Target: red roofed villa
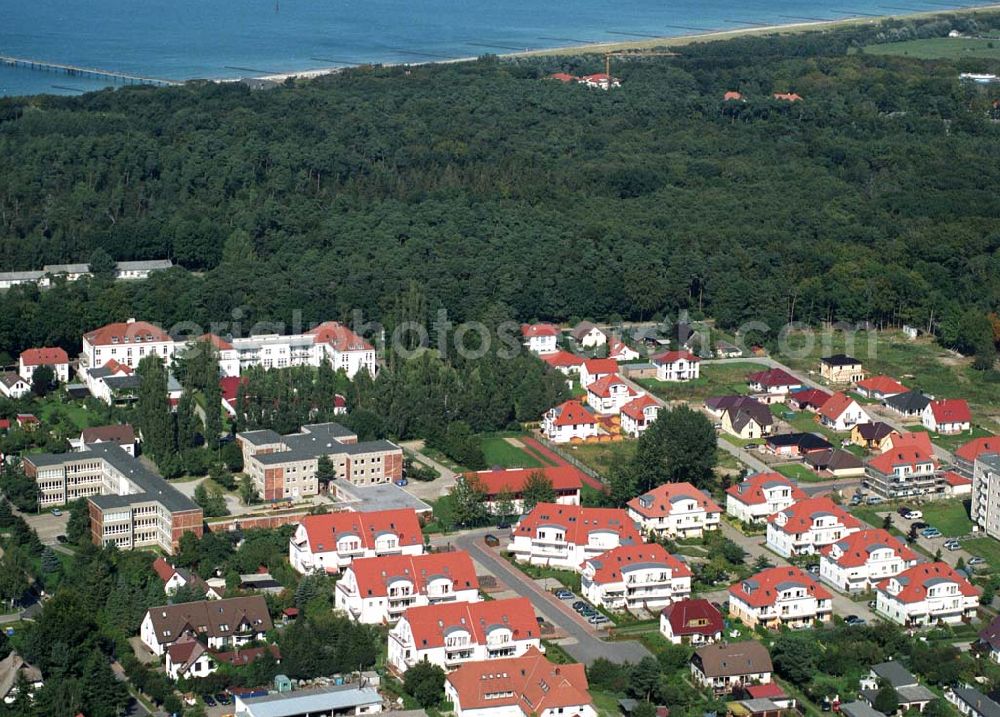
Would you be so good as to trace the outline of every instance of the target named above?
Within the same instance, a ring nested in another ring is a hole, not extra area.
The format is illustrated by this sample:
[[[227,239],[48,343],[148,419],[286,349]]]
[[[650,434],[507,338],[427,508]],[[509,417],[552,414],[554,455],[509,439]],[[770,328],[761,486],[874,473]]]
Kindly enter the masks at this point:
[[[704,532],[718,529],[721,521],[721,509],[707,494],[686,482],[663,484],[652,490],[629,501],[627,505],[629,514],[641,527],[645,533],[672,538],[700,537]]]
[[[940,622],[955,624],[973,619],[978,609],[980,591],[947,564],[942,562],[915,565],[892,578],[884,580],[878,584],[876,600],[876,612],[894,622],[907,627],[929,626]]]
[[[673,644],[682,644],[699,645],[712,643],[721,639],[724,622],[720,612],[707,599],[684,599],[667,606],[660,612],[660,633]]]
[[[54,348],[34,348],[25,350],[20,354],[18,375],[30,384],[36,368],[40,366],[49,366],[53,372],[53,379],[61,383],[69,382],[69,357],[64,349],[56,347]]]
[[[324,572],[337,573],[349,565],[354,558],[373,557],[390,554],[419,555],[423,554],[423,536],[416,512],[411,508],[366,512],[343,511],[335,513],[305,516],[296,528],[289,542],[289,559],[292,567],[300,573]]]
[[[674,382],[695,380],[700,377],[700,365],[701,359],[688,350],[677,350],[664,352],[653,356],[651,361],[656,367],[657,371],[656,376],[657,380],[667,382]]]
[[[818,552],[824,547],[840,540],[861,529],[861,522],[827,497],[823,496],[800,500],[788,508],[777,512],[768,518],[767,535],[767,546],[784,557],[814,554]]]
[[[523,490],[533,474],[540,474],[551,484],[555,494],[555,503],[566,505],[579,505],[582,482],[582,473],[576,468],[567,464],[558,466],[547,466],[539,468],[498,468],[465,474],[466,478],[475,478],[486,494],[486,502],[492,511],[501,495],[505,492],[509,494],[515,510],[519,514],[523,509]]]
[[[618,414],[623,406],[640,394],[633,389],[617,374],[612,374],[598,379],[587,386],[587,402],[597,413],[606,415],[611,414]]]
[[[581,441],[597,436],[599,432],[598,421],[592,412],[577,400],[569,400],[547,411],[542,419],[542,431],[547,438],[556,443],[567,443],[573,441]]]
[[[876,375],[857,382],[856,387],[858,393],[868,398],[878,400],[883,400],[887,398],[905,393],[909,391],[906,387],[891,377],[884,375]]]
[[[538,354],[556,353],[560,330],[557,326],[547,323],[539,323],[537,324],[522,324],[521,331],[524,344],[531,352]]]
[[[738,484],[732,485],[727,489],[727,513],[745,523],[763,523],[771,515],[809,497],[798,486],[778,472],[761,472],[748,477]]]
[[[971,429],[971,412],[967,402],[962,399],[945,399],[930,402],[921,415],[921,423],[927,430],[941,434],[957,434]]]
[[[620,414],[621,418],[620,426],[622,434],[635,438],[639,437],[657,418],[661,407],[660,403],[650,395],[643,394],[623,406]]]
[[[731,586],[729,590],[729,610],[731,617],[739,620],[749,627],[754,629],[759,623],[772,630],[782,626],[793,628],[810,627],[814,621],[828,622],[832,615],[832,594],[800,568],[792,566],[781,566],[767,569]]]
[[[656,543],[641,543],[620,546],[586,561],[581,567],[581,591],[584,597],[593,604],[611,611],[654,611],[676,601],[690,596],[692,572],[688,566],[676,557],[669,554],[663,546]]]
[[[585,561],[620,546],[641,544],[643,540],[638,528],[625,510],[619,509],[586,507],[548,503],[539,503],[513,527],[508,550],[517,561],[578,571]]]
[[[863,592],[874,587],[880,581],[897,575],[916,564],[919,556],[914,551],[883,529],[870,529],[860,531],[821,549],[820,578],[840,590],[850,593]]]

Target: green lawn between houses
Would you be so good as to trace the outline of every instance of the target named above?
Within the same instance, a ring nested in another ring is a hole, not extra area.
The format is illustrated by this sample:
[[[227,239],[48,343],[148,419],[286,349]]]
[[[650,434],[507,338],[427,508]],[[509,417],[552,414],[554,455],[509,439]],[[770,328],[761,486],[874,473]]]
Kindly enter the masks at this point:
[[[537,468],[543,466],[540,461],[521,448],[511,444],[502,435],[483,438],[480,444],[488,467],[500,466],[506,468]]]
[[[927,502],[918,508],[923,514],[923,521],[936,528],[946,537],[957,537],[971,533],[973,525],[964,502],[960,500]],[[908,521],[902,520],[902,524],[908,528]]]
[[[637,379],[638,383],[655,395],[666,400],[686,400],[697,402],[715,396],[747,393],[748,389],[746,382],[747,375],[758,371],[765,370],[766,366],[748,360],[730,363],[720,363],[704,362],[701,367],[699,379],[685,382],[662,382],[655,379]]]
[[[572,446],[564,449],[575,458],[602,475],[606,475],[612,465],[626,463],[631,460],[635,453],[637,441],[631,440],[613,442],[584,444]]]
[[[817,483],[834,479],[821,477],[815,472],[802,464],[795,463],[776,466],[774,470],[789,478],[800,482]]]
[[[973,556],[984,557],[988,562],[988,567],[994,572],[1000,569],[1000,542],[990,537],[981,537],[963,541],[961,546]]]

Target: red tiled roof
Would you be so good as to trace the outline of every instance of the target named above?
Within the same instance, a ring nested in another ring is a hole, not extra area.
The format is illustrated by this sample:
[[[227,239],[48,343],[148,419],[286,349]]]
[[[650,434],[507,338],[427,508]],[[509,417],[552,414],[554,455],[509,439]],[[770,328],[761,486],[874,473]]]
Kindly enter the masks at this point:
[[[17,414],[16,417],[17,422],[22,425],[27,424],[36,424],[40,423],[39,419],[35,415],[31,414]]]
[[[562,72],[558,72],[552,74],[547,77],[550,79],[554,79],[566,83],[578,81],[576,77],[570,74]]]
[[[818,408],[822,406],[832,395],[818,389],[806,389],[804,390],[795,392],[791,399],[803,405],[809,405]]]
[[[212,333],[207,333],[198,337],[197,341],[206,341],[219,350],[232,350],[233,346],[231,343]]]
[[[619,534],[621,544],[642,543],[642,539],[636,526],[624,509],[598,508],[548,503],[539,503],[513,527],[513,535],[535,536],[538,527],[551,526],[563,527],[565,534],[565,538],[568,543],[583,545],[587,544],[590,533],[596,531],[609,531]]]
[[[820,552],[828,558],[842,567],[858,567],[866,564],[872,551],[877,547],[891,547],[895,554],[903,560],[909,562],[917,559],[917,554],[903,543],[883,529],[862,530],[851,534],[834,544],[823,547]],[[835,560],[831,555],[835,544],[843,553]]]
[[[888,587],[891,581],[895,580],[903,587],[898,594],[892,597],[900,602],[907,603],[919,602],[925,599],[927,595],[928,583],[944,580],[956,583],[962,595],[969,597],[980,595],[980,590],[956,573],[952,567],[943,562],[934,562],[914,566],[904,571],[894,578],[884,580],[878,584],[878,590],[888,593]]]
[[[687,350],[676,350],[663,352],[652,357],[653,364],[670,364],[682,359],[692,362],[699,362],[701,358]]]
[[[200,654],[205,651],[202,645],[195,638],[189,638],[175,642],[166,649],[171,661],[175,664],[186,666],[195,656],[196,649]]]
[[[474,641],[479,644],[485,644],[488,629],[499,626],[504,626],[511,630],[514,640],[539,639],[540,633],[534,610],[528,597],[513,598],[471,603],[444,603],[408,608],[403,616],[409,625],[416,649],[421,650],[443,646],[446,632],[450,632],[453,628],[465,628]]]
[[[92,346],[105,346],[114,344],[124,344],[127,337],[129,343],[136,343],[134,339],[140,337],[142,342],[172,342],[172,338],[159,327],[148,322],[142,321],[120,322],[109,324],[84,334],[84,339]]]
[[[327,514],[304,516],[300,524],[305,528],[312,552],[335,552],[339,537],[351,535],[357,536],[366,548],[374,549],[376,537],[384,533],[391,533],[397,535],[400,546],[422,545],[423,538],[417,515],[412,508],[367,512],[344,511]]]
[[[272,645],[252,648],[242,648],[236,651],[227,652],[209,653],[216,661],[226,663],[235,666],[244,666],[255,661],[267,653],[269,653],[277,660],[281,659],[280,649],[277,645],[271,644]]]
[[[707,512],[721,512],[721,508],[706,494],[687,482],[663,484],[643,495],[632,499],[628,502],[628,506],[646,518],[668,517],[671,513],[673,502],[683,499],[694,499]],[[651,500],[652,504],[648,507],[642,506],[641,499]]]
[[[835,421],[852,405],[855,403],[854,399],[842,392],[837,392],[824,402],[818,411],[820,415],[830,420]]]
[[[65,350],[61,348],[33,348],[23,351],[20,355],[20,361],[26,366],[55,365],[69,363],[69,358]]]
[[[670,555],[662,545],[655,543],[647,544],[621,545],[585,562],[594,567],[593,582],[597,584],[613,583],[622,581],[622,571],[630,565],[642,565],[652,567],[664,567],[672,571],[672,577],[690,577],[692,573],[689,567],[674,556]]]
[[[878,393],[884,395],[889,395],[906,393],[909,389],[891,377],[884,375],[876,375],[857,382],[856,386],[871,393]]]
[[[869,460],[869,465],[884,475],[892,474],[896,466],[908,466],[912,468],[919,464],[923,464],[934,461],[933,455],[911,444],[907,444],[900,447],[895,446],[879,455]]]
[[[794,386],[802,385],[802,381],[782,369],[768,369],[768,370],[752,373],[747,376],[748,383],[755,384],[759,384],[765,387]]]
[[[602,377],[587,386],[588,393],[592,393],[597,396],[603,398],[611,396],[611,387],[618,385],[624,386],[627,395],[632,396],[637,395],[636,391],[629,386],[616,374],[611,374]]]
[[[171,579],[176,572],[175,568],[168,563],[163,557],[158,557],[152,562],[152,567],[162,582],[166,583],[167,581]]]
[[[580,366],[584,364],[584,359],[569,352],[564,350],[560,350],[553,353],[540,355],[541,360],[553,367],[565,367]]]
[[[975,461],[980,455],[991,453],[1000,453],[1000,437],[994,436],[976,438],[964,444],[955,451],[956,456],[971,463]]]
[[[560,332],[559,328],[552,324],[546,323],[540,323],[536,324],[522,324],[521,331],[524,338],[547,336],[558,336]]]
[[[932,413],[937,424],[948,423],[966,423],[971,422],[971,413],[967,402],[963,399],[946,399],[944,400],[932,401],[930,405]]]
[[[84,428],[80,436],[84,444],[104,442],[113,442],[119,445],[129,445],[135,443],[135,432],[133,427],[129,424],[122,424]]]
[[[779,472],[761,472],[748,477],[740,483],[730,486],[725,492],[744,505],[758,505],[766,503],[767,498],[763,489],[772,487],[783,486],[790,488],[792,501],[801,501],[808,497],[806,493]]]
[[[130,376],[133,372],[133,369],[127,365],[119,363],[116,359],[110,359],[102,366],[113,373],[118,373],[120,372]]]
[[[805,588],[810,596],[820,600],[832,599],[831,594],[800,568],[792,566],[781,566],[764,570],[730,587],[729,591],[730,595],[741,601],[754,607],[762,607],[774,604],[784,585],[789,584]]]
[[[425,594],[428,583],[437,578],[447,578],[451,580],[455,591],[473,589],[478,590],[479,585],[474,565],[468,553],[464,551],[432,553],[417,556],[395,555],[355,559],[347,570],[353,571],[361,598],[387,596],[389,583],[398,578],[406,579],[413,583],[416,594]]]
[[[585,75],[580,79],[593,81],[597,82],[602,81],[607,81],[610,77],[605,73],[593,73],[595,74]]]
[[[577,400],[570,400],[551,410],[555,411],[555,417],[552,423],[557,426],[587,424],[596,424],[597,421],[593,414],[589,411]]]
[[[792,102],[801,101],[804,99],[796,93],[774,93],[774,98],[778,100],[782,100]]]
[[[723,99],[725,101],[738,100],[742,100],[743,96],[740,92],[736,91],[728,91],[724,94]]]
[[[625,343],[618,339],[613,339],[608,346],[608,356],[613,359],[617,356],[620,355],[626,351],[633,351]]]
[[[446,678],[458,696],[458,701],[463,711],[469,710],[518,707],[526,717],[566,709],[568,714],[574,714],[581,706],[592,704],[584,665],[576,663],[558,665],[551,662],[532,646],[522,657],[464,663]]]
[[[569,465],[539,467],[537,468],[529,468],[495,469],[469,473],[465,475],[475,477],[490,498],[495,496],[506,490],[516,495],[520,493],[531,475],[540,472],[551,483],[554,490],[579,490],[582,486],[581,471]]]
[[[307,333],[313,335],[315,343],[328,344],[338,352],[373,350],[372,345],[357,334],[339,322],[329,321],[320,324]]]
[[[891,443],[892,449],[900,449],[906,447],[911,447],[919,450],[929,456],[933,456],[933,448],[929,434],[923,431],[901,432],[891,437]]]
[[[238,392],[241,385],[247,385],[249,382],[249,378],[245,376],[235,376],[231,377],[219,377],[219,385],[222,399],[228,402],[235,402],[238,397]]]
[[[644,394],[624,405],[621,409],[621,413],[630,417],[637,421],[641,421],[645,419],[644,409],[653,406],[659,406],[658,402],[648,394]]]
[[[802,534],[812,529],[814,517],[820,514],[830,514],[837,518],[845,528],[858,528],[862,525],[859,520],[834,503],[829,497],[821,496],[799,501],[789,507],[770,516],[768,520],[784,532],[792,534]],[[776,520],[778,515],[784,515],[787,519],[784,525],[778,525]]]
[[[684,599],[669,605],[660,612],[670,623],[674,635],[678,636],[699,635],[712,635],[722,631],[725,624],[720,613],[707,599]],[[703,620],[708,621],[704,624],[698,624]]]
[[[618,370],[618,363],[614,359],[608,358],[603,359],[591,359],[584,361],[583,365],[590,375],[605,374],[615,374]]]
[[[752,699],[778,699],[787,698],[787,695],[781,686],[774,681],[769,683],[754,685],[749,685],[744,688]]]
[[[941,476],[944,481],[949,485],[953,487],[957,487],[971,485],[973,480],[960,475],[953,471],[946,471]]]

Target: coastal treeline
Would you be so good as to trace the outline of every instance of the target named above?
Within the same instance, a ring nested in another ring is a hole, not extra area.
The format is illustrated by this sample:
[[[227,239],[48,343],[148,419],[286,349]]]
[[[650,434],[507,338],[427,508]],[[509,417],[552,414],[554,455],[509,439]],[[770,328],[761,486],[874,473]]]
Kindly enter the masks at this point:
[[[490,57],[464,64],[356,69],[331,77],[254,92],[240,84],[197,84],[163,89],[132,87],[72,97],[6,99],[0,109],[0,268],[29,269],[55,262],[169,257],[182,267],[130,285],[101,278],[43,290],[19,287],[0,296],[0,348],[12,354],[27,346],[53,343],[76,351],[81,330],[133,315],[160,323],[290,321],[350,320],[356,308],[368,319],[388,322],[412,281],[420,285],[427,317],[444,307],[452,320],[479,318],[499,305],[519,320],[583,317],[645,319],[686,309],[732,327],[752,318],[769,322],[838,320],[954,327],[969,310],[982,318],[1000,305],[1000,171],[996,87],[959,82],[959,71],[997,71],[996,60],[926,61],[864,54],[864,44],[957,29],[989,33],[1000,15],[977,16],[681,46],[680,56],[613,60],[624,86],[608,93],[544,78],[553,71],[596,72],[604,66],[600,56],[501,59]],[[802,102],[773,99],[783,92],[797,92]],[[722,101],[726,91],[739,91],[744,101]]]

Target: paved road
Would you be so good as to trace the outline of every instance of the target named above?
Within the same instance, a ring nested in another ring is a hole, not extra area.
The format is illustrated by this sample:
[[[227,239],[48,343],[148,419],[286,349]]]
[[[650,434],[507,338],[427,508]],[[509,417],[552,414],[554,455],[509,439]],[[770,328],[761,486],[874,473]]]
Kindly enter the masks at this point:
[[[453,536],[451,542],[458,547],[469,552],[475,561],[490,573],[496,576],[512,590],[530,599],[536,612],[569,636],[558,643],[575,659],[589,665],[599,656],[615,662],[630,662],[634,663],[652,654],[638,641],[624,641],[606,642],[598,637],[596,629],[582,624],[569,606],[541,588],[532,580],[512,566],[483,543],[483,536],[489,531],[481,530]]]
[[[424,442],[420,440],[403,442],[400,444],[406,453],[410,454],[416,462],[432,468],[439,474],[438,478],[430,482],[411,480],[404,489],[412,495],[424,501],[435,500],[449,492],[454,485],[458,475],[447,467],[423,454]]]

